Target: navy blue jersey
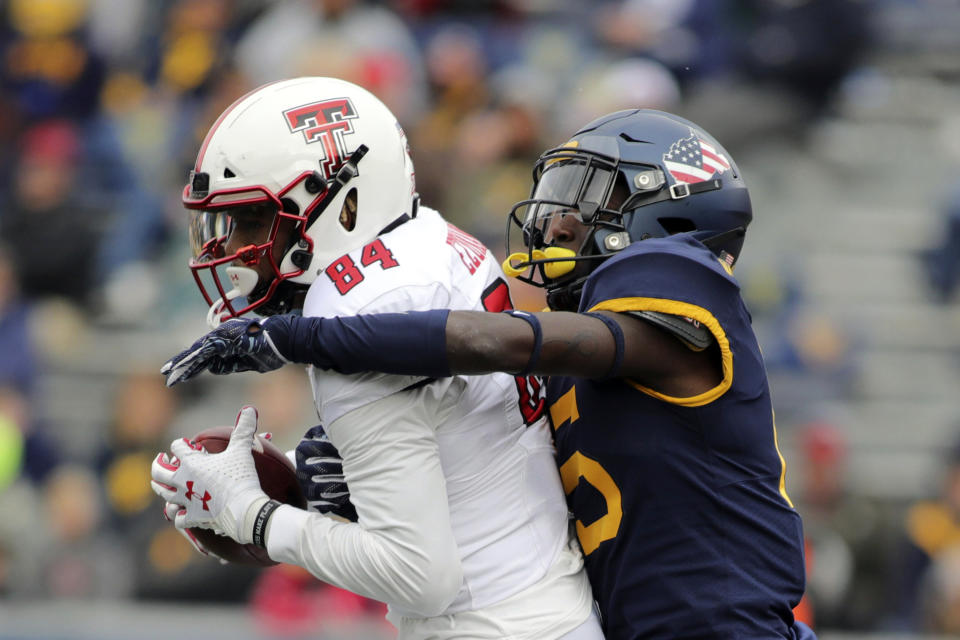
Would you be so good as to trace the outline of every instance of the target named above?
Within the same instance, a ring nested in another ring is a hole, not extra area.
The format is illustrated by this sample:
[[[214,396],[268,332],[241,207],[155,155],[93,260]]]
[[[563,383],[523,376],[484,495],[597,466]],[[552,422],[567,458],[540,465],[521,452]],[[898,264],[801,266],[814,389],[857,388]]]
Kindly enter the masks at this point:
[[[655,311],[688,317],[708,328],[719,345],[723,369],[722,383],[705,393],[688,398],[668,397],[625,378],[600,380],[553,376],[547,390],[561,471],[608,639],[659,638],[797,638],[792,610],[802,596],[805,580],[801,521],[784,489],[785,464],[778,450],[770,395],[761,354],[736,282],[728,268],[700,243],[685,235],[637,242],[596,269],[584,287],[580,310]]]

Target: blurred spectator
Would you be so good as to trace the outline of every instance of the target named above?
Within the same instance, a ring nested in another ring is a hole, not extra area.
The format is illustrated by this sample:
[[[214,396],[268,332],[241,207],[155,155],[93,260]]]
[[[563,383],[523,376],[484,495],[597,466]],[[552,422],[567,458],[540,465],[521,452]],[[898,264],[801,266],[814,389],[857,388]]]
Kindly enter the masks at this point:
[[[960,282],[960,185],[956,185],[949,193],[943,206],[943,227],[937,234],[937,240],[934,245],[922,252],[920,256],[929,287],[936,299],[941,302],[949,302],[953,297]]]
[[[0,385],[0,417],[10,422],[7,426],[11,426],[17,429],[21,446],[18,470],[23,478],[31,483],[41,484],[50,472],[60,461],[60,456],[56,446],[38,419],[33,400],[16,387]]]
[[[339,634],[352,637],[358,635],[357,625],[367,620],[379,619],[379,624],[385,629],[395,630],[385,619],[386,605],[363,597],[320,581],[302,568],[291,565],[279,565],[262,570],[251,593],[250,605],[255,620],[265,633],[271,636],[296,637],[305,634]]]
[[[891,629],[935,633],[957,633],[960,629],[960,600],[955,571],[960,567],[957,562],[960,552],[960,442],[947,453],[938,495],[934,499],[917,501],[908,510],[903,529],[903,536],[893,571],[896,580],[891,598],[891,610],[885,625]]]
[[[0,386],[13,387],[29,397],[34,393],[38,371],[38,363],[29,323],[29,307],[20,299],[18,278],[10,250],[4,246],[0,246],[0,353],[4,354],[0,361]]]
[[[412,157],[416,171],[417,188],[424,201],[438,203],[456,222],[458,214],[443,199],[449,192],[450,170],[456,168],[456,160],[452,146],[461,125],[468,116],[481,110],[487,105],[490,95],[487,63],[478,31],[465,24],[451,23],[438,30],[425,45],[426,67],[431,99],[428,110],[409,132]]]
[[[586,66],[578,75],[578,89],[564,109],[558,116],[558,128],[574,131],[599,115],[624,109],[639,108],[655,109],[676,112],[681,99],[680,87],[672,72],[661,63],[649,58],[632,57],[615,59],[602,58]]]
[[[142,480],[149,475],[150,466],[157,451],[168,446],[173,436],[168,434],[169,425],[176,413],[178,396],[166,388],[163,381],[152,366],[131,369],[120,378],[113,403],[112,422],[104,433],[96,466],[100,472],[105,493],[108,516],[112,526],[120,531],[137,524],[149,508],[151,524],[159,520],[160,508],[147,482]]]
[[[30,482],[40,483],[60,459],[56,448],[37,416],[38,381],[42,373],[37,345],[34,338],[33,315],[30,306],[20,298],[15,265],[11,259],[12,255],[6,247],[0,246],[0,352],[3,356],[0,360],[0,416],[16,429],[20,445],[17,455],[19,472]]]
[[[14,168],[14,184],[8,208],[0,213],[0,233],[8,244],[12,259],[18,270],[21,291],[29,300],[53,296],[63,296],[80,305],[88,304],[94,284],[94,260],[107,212],[90,209],[83,200],[79,166],[82,161],[81,133],[77,125],[65,120],[50,120],[35,125],[25,131],[19,141],[19,151]]]
[[[883,610],[888,568],[885,561],[892,547],[887,532],[895,521],[892,510],[850,491],[847,477],[849,446],[840,428],[831,422],[820,420],[799,425],[796,429],[798,442],[798,475],[802,482],[796,497],[798,507],[804,519],[804,530],[807,543],[807,594],[818,629],[862,629],[874,627]]]
[[[615,58],[645,57],[676,73],[683,83],[721,71],[728,72],[732,61],[724,53],[723,49],[710,45],[714,43],[729,43],[730,27],[729,21],[724,19],[724,9],[730,3],[714,0],[625,0],[621,2],[610,2],[600,5],[595,14],[595,31],[598,38]],[[694,27],[708,24],[708,28],[699,30]]]
[[[202,95],[225,64],[229,33],[235,3],[231,0],[174,0],[163,16],[163,27],[152,73],[157,85],[177,95],[187,96]]]
[[[934,558],[920,586],[920,595],[922,607],[923,630],[955,637],[960,636],[960,544],[948,548]]]
[[[31,590],[34,596],[45,595],[43,587],[40,583],[39,566],[36,562],[37,555],[38,537],[44,534],[40,530],[42,526],[39,505],[41,500],[39,489],[28,482],[16,481],[0,488],[0,509],[5,513],[17,513],[20,517],[0,519],[0,598],[11,599],[20,595],[30,595]],[[5,418],[0,417],[0,422],[13,424]]]
[[[131,576],[126,546],[106,529],[102,528],[103,503],[98,483],[88,467],[77,465],[60,466],[49,476],[40,490],[39,501],[35,490],[24,487],[0,497],[6,508],[15,508],[19,516],[19,536],[0,536],[0,546],[13,551],[7,559],[8,591],[11,597],[24,598],[79,599],[124,597],[129,593]],[[33,500],[41,509],[31,508],[24,500]]]
[[[24,448],[24,441],[22,429],[15,417],[8,415],[4,408],[0,406],[0,492],[4,491],[8,486],[12,484],[19,474],[22,463]]]
[[[801,102],[808,111],[808,118],[817,117],[830,102],[834,91],[843,79],[859,62],[871,37],[869,17],[872,3],[867,0],[747,0],[738,2],[742,21],[742,46],[737,65],[753,83],[764,84],[787,91],[790,97]]]
[[[855,392],[860,371],[858,359],[861,338],[809,301],[801,273],[781,265],[777,268],[763,268],[738,273],[760,342],[763,346],[764,358],[776,399],[777,416],[782,425],[811,420],[811,397],[822,403],[850,398]]]
[[[41,573],[45,581],[45,592],[54,597],[70,598],[111,597],[124,597],[129,593],[132,579],[126,546],[109,531],[101,526],[104,514],[103,496],[95,476],[87,467],[71,466],[59,467],[47,480],[44,487],[44,511],[47,530],[51,535],[50,545],[41,558]]]
[[[10,0],[6,5],[4,29],[0,37],[0,88],[8,95],[22,117],[29,120],[62,117],[82,119],[92,116],[96,109],[105,71],[103,61],[88,45],[84,37],[89,3],[85,0]]]
[[[802,476],[804,481],[802,487],[804,526],[808,553],[807,562],[808,566],[807,595],[811,600],[818,624],[827,628],[836,628],[840,617],[845,611],[855,568],[853,549],[838,527],[844,500],[848,498],[844,486],[844,474],[847,456],[846,445],[841,433],[834,425],[827,423],[812,423],[804,426],[800,432]]]
[[[452,134],[448,151],[451,159],[443,172],[445,198],[441,208],[450,212],[448,218],[479,238],[496,251],[502,249],[504,221],[514,203],[529,196],[530,184],[530,167],[541,152],[559,142],[547,139],[550,103],[544,98],[551,92],[533,68],[515,64],[501,70],[489,77],[490,97],[488,105],[463,115],[461,123]]]
[[[149,538],[135,537],[128,540],[139,553],[130,561],[136,569],[136,581],[131,595],[135,600],[185,603],[192,605],[212,603],[242,605],[249,601],[250,591],[263,568],[232,563],[221,565],[216,559],[201,556],[191,546],[173,527],[163,520],[161,504],[156,503],[158,527]]]
[[[306,75],[335,76],[362,86],[378,95],[403,123],[416,118],[423,109],[425,96],[425,80],[420,50],[409,28],[391,9],[359,0],[280,0],[270,3],[245,31],[237,43],[235,53],[237,66],[253,86],[284,78]]]

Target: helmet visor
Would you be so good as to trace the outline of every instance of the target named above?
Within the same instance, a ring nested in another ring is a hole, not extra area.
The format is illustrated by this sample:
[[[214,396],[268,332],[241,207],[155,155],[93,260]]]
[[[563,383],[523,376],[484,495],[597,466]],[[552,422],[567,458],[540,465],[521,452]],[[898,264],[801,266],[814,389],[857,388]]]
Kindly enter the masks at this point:
[[[595,223],[598,213],[606,202],[612,185],[614,175],[613,166],[590,157],[580,155],[558,159],[546,160],[544,170],[537,181],[531,199],[517,204],[512,214],[522,228],[522,245],[529,249],[545,247],[547,231],[555,218],[570,215],[576,216],[583,224]]]
[[[224,211],[192,210],[189,225],[189,234],[192,256],[195,260],[203,261],[224,256],[224,246],[229,235],[232,218]]]
[[[272,241],[277,218],[275,209],[269,204],[257,204],[213,210],[190,210],[191,216],[189,227],[190,244],[194,261],[199,263],[222,259],[227,256],[226,247],[230,246],[232,252],[254,248],[265,249]]]
[[[189,237],[193,256],[190,267],[200,291],[212,310],[208,320],[240,315],[261,304],[272,294],[280,280],[287,274],[281,273],[273,250],[282,216],[271,203],[256,203],[217,209],[190,209]]]
[[[576,157],[549,162],[537,183],[531,198],[536,201],[556,202],[568,205],[567,209],[578,209],[582,202],[593,203],[594,207],[586,207],[584,213],[591,214],[605,205],[614,174],[613,168],[589,158]]]

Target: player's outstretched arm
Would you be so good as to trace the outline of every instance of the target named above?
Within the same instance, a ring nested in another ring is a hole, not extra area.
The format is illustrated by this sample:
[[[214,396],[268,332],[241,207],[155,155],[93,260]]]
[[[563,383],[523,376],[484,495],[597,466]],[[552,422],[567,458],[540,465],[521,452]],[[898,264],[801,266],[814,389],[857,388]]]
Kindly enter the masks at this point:
[[[242,370],[240,366],[267,349],[280,361],[296,362],[347,373],[370,371],[429,377],[497,372],[550,375],[561,374],[592,378],[627,376],[668,395],[695,395],[715,386],[720,378],[718,359],[711,349],[693,352],[671,335],[645,321],[626,314],[606,312],[594,313],[552,312],[548,313],[459,311],[437,310],[421,312],[391,313],[332,318],[273,316],[253,338],[231,342],[229,351],[204,347],[206,343],[221,340],[215,331],[197,341],[194,346],[168,362],[163,370],[170,386],[206,370],[220,373]]]

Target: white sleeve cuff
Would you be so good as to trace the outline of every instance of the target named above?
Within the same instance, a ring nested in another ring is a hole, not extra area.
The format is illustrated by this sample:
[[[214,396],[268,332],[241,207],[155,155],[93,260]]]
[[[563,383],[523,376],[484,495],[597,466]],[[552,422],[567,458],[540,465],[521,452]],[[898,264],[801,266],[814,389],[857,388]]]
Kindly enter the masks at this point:
[[[274,561],[292,564],[300,564],[297,551],[300,532],[307,526],[307,521],[316,515],[322,518],[321,514],[314,514],[289,505],[282,505],[275,510],[269,521],[265,538],[268,555]],[[324,523],[313,523],[312,526],[322,528]]]

